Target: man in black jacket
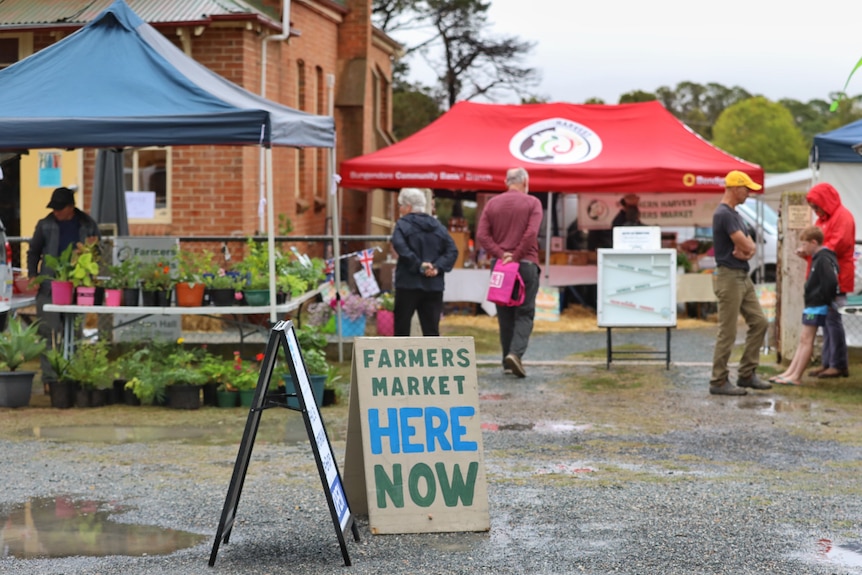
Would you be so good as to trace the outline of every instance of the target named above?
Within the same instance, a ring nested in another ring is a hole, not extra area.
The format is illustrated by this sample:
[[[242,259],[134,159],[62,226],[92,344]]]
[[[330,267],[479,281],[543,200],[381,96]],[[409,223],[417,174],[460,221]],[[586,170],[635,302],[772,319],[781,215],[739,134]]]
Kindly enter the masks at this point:
[[[65,187],[55,188],[47,207],[53,211],[38,222],[28,248],[27,256],[28,274],[31,279],[41,276],[54,277],[55,271],[46,264],[44,257],[47,253],[57,258],[70,244],[84,243],[92,238],[99,239],[100,235],[97,223],[87,214],[75,207],[75,200],[73,191]],[[46,338],[50,349],[53,343],[53,336],[61,330],[60,314],[54,313],[45,313],[42,306],[51,302],[51,281],[42,281],[36,299],[37,315],[40,320],[39,333]],[[53,380],[56,376],[44,355],[41,362],[43,382]]]

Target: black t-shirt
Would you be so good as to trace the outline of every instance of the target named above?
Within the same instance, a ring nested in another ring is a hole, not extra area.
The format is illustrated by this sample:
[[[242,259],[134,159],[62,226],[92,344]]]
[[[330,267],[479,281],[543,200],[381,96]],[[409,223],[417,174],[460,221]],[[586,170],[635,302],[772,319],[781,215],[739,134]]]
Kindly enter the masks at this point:
[[[747,232],[742,218],[735,210],[725,203],[720,203],[713,216],[713,239],[714,255],[717,266],[748,271],[749,267],[748,261],[739,259],[733,256],[734,244],[730,236],[737,231]]]

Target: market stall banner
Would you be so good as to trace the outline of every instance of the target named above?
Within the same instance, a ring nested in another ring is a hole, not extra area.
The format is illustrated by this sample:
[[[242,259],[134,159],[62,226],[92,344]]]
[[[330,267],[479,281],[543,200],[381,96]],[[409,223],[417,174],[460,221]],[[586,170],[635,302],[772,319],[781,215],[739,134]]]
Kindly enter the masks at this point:
[[[490,527],[486,476],[484,466],[475,351],[472,337],[397,338],[359,337],[354,342],[344,481],[351,507],[369,516],[369,528],[373,534],[476,531],[487,531]]]
[[[638,204],[640,221],[647,226],[696,226],[711,227],[713,214],[723,196],[719,194],[690,194],[638,194],[639,200]],[[621,202],[625,194],[599,194],[581,193],[578,199],[578,228],[584,230],[611,228],[613,219],[624,209]]]

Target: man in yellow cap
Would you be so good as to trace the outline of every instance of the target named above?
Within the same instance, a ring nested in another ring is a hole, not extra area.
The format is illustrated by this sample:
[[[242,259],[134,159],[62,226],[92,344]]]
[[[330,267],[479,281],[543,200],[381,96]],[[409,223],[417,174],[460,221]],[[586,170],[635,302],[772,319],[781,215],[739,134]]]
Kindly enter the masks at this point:
[[[755,243],[748,234],[744,221],[734,208],[745,202],[750,192],[760,190],[762,186],[754,182],[746,173],[739,171],[730,171],[725,178],[725,193],[713,216],[713,243],[716,262],[716,269],[713,276],[713,286],[718,302],[718,317],[719,329],[714,351],[713,365],[709,391],[716,395],[746,395],[746,388],[761,390],[770,389],[772,385],[759,379],[755,370],[759,364],[760,350],[769,324],[762,310],[749,274],[749,261],[755,254]],[[748,327],[744,347],[738,370],[737,386],[731,383],[727,364],[736,338],[737,320],[741,313]]]

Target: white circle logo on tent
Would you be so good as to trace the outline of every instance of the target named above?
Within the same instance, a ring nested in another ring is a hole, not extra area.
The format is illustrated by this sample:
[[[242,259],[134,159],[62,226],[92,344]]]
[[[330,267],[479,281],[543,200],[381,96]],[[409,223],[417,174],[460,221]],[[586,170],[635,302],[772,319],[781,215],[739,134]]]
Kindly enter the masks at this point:
[[[538,164],[575,164],[590,161],[602,152],[602,141],[595,132],[581,124],[563,118],[552,118],[529,125],[518,132],[510,141],[509,148],[512,155],[517,159]]]

